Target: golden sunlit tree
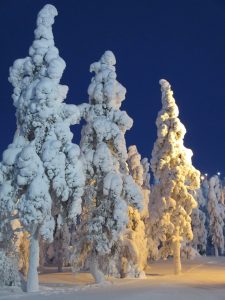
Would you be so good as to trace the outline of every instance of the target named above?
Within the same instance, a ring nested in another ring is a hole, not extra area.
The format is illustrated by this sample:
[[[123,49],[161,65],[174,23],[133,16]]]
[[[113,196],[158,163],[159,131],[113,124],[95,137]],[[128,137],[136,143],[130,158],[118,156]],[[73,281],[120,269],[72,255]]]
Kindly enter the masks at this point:
[[[162,108],[159,113],[156,121],[157,131],[157,138],[152,152],[151,167],[155,179],[154,192],[154,198],[151,202],[152,207],[150,211],[154,213],[154,221],[157,225],[158,236],[163,245],[170,248],[169,252],[173,254],[174,264],[174,270],[175,274],[179,274],[181,270],[180,251],[181,241],[187,241],[192,240],[193,236],[191,225],[191,216],[192,210],[197,204],[191,192],[199,188],[200,182],[200,172],[193,167],[191,159],[193,152],[184,146],[184,138],[186,131],[184,126],[179,119],[179,111],[174,99],[170,84],[165,80],[160,80],[162,96]]]

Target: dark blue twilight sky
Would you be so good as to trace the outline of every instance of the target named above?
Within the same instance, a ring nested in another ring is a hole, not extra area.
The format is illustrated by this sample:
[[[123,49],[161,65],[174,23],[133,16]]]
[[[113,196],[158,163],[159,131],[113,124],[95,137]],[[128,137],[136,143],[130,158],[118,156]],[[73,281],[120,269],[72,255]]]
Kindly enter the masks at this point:
[[[187,129],[185,144],[194,151],[194,165],[203,172],[213,173],[217,171],[225,172],[225,124],[224,120],[225,110],[225,0],[219,0],[75,0],[0,0],[0,35],[1,39],[0,58],[0,153],[4,150],[11,141],[15,130],[15,111],[11,101],[12,88],[8,82],[8,69],[15,59],[27,56],[29,47],[32,42],[37,12],[47,3],[55,4],[59,13],[54,26],[55,43],[67,65],[62,82],[70,87],[67,103],[78,104],[87,100],[87,89],[91,76],[89,72],[89,65],[100,58],[103,52],[109,49],[113,51],[117,58],[117,69],[118,79],[127,89],[127,97],[122,106],[134,120],[134,126],[127,134],[127,145],[136,144],[141,154],[150,157],[151,152],[156,135],[155,121],[158,111],[161,107],[160,97],[159,78],[166,78],[172,85],[177,103],[180,109],[180,117]],[[75,141],[79,141],[80,127],[74,127]]]

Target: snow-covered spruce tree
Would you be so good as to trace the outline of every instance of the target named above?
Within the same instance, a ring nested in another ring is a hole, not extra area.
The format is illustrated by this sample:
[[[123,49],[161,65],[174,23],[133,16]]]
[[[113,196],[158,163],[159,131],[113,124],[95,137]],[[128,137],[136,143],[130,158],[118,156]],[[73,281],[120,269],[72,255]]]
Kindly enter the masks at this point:
[[[207,207],[208,196],[209,188],[209,181],[207,177],[204,177],[204,178],[201,183],[201,187],[200,187],[202,191],[202,194],[205,200],[205,201],[206,202],[201,204],[203,208]]]
[[[166,80],[160,80],[162,95],[162,108],[158,115],[156,122],[157,130],[157,138],[152,152],[151,167],[155,180],[154,190],[158,196],[155,198],[154,209],[156,216],[156,220],[158,227],[158,236],[162,242],[169,242],[173,251],[174,267],[175,274],[179,274],[181,270],[180,253],[180,247],[182,239],[192,240],[193,236],[191,225],[191,216],[192,210],[197,204],[190,191],[198,189],[200,182],[200,173],[192,165],[191,159],[192,155],[192,151],[184,146],[183,140],[186,132],[184,125],[180,121],[178,117],[179,113],[170,85]]]
[[[139,209],[142,207],[142,197],[140,189],[135,183],[133,179],[128,173],[126,162],[127,158],[127,150],[124,136],[126,131],[132,127],[132,120],[125,111],[120,110],[121,103],[125,98],[126,89],[116,80],[115,64],[116,60],[114,54],[110,51],[106,51],[102,56],[99,62],[93,63],[90,67],[90,71],[95,73],[88,88],[89,100],[89,105],[84,105],[84,117],[87,124],[83,127],[80,144],[86,160],[86,174],[87,178],[84,198],[85,204],[85,208],[81,216],[78,243],[75,247],[75,252],[73,258],[73,264],[74,268],[83,266],[88,257],[91,272],[97,282],[101,282],[105,279],[103,274],[107,274],[109,266],[116,253],[118,240],[128,224],[128,205],[133,206]]]
[[[146,235],[147,239],[148,257],[150,259],[156,260],[157,259],[159,254],[158,253],[159,240],[157,236],[157,231],[155,227],[154,229],[154,223],[149,217],[149,211],[151,208],[151,200],[150,202],[151,196],[150,175],[150,164],[148,158],[143,158],[141,161],[143,168],[144,173],[143,174],[143,180],[142,191],[144,195],[144,209],[141,215],[143,219],[145,226]]]
[[[131,145],[128,149],[128,157],[127,162],[130,174],[133,178],[136,183],[141,187],[142,187],[143,183],[144,171],[143,166],[141,163],[141,156],[138,151],[136,146],[135,145]]]
[[[201,186],[198,190],[194,191],[193,192],[193,196],[197,202],[198,206],[192,210],[191,219],[191,223],[193,235],[193,238],[191,242],[186,243],[186,241],[183,242],[181,248],[181,256],[188,259],[193,259],[197,256],[201,255],[206,254],[207,242],[206,216],[205,210],[206,200],[203,194]]]
[[[159,190],[155,190],[154,185],[151,188],[151,195],[150,195],[148,208],[149,216],[145,222],[147,239],[148,243],[148,259],[155,260],[159,259],[160,258],[166,259],[169,254],[170,254],[167,250],[168,248],[165,241],[163,242],[164,246],[159,249],[159,247],[161,243],[158,232],[159,231],[158,224],[158,217],[157,208],[155,204],[160,198]]]
[[[201,188],[196,191],[196,192],[194,196],[198,205],[198,207],[193,209],[192,211],[191,218],[192,219],[191,224],[192,222],[193,239],[190,244],[191,246],[201,254],[205,254],[206,253],[207,239],[206,218],[205,211],[204,213],[203,208],[205,205],[205,199],[202,192]]]
[[[4,155],[3,163],[13,167],[14,178],[10,182],[9,186],[5,188],[4,195],[0,198],[4,198],[6,202],[11,192],[13,197],[19,199],[17,207],[21,223],[30,235],[30,256],[27,287],[28,291],[38,291],[38,277],[37,270],[39,257],[38,240],[40,235],[46,240],[52,240],[54,225],[54,216],[61,213],[65,219],[69,218],[76,221],[76,216],[81,213],[81,198],[83,191],[84,179],[79,146],[72,143],[73,134],[70,130],[70,125],[78,123],[80,116],[80,110],[74,105],[69,105],[62,103],[67,94],[68,87],[59,83],[65,67],[65,62],[59,55],[58,49],[54,45],[52,27],[57,11],[55,7],[47,4],[39,13],[37,19],[37,27],[35,31],[35,40],[30,48],[28,57],[16,60],[10,70],[9,80],[14,88],[13,98],[16,109],[17,125],[17,133],[13,143]]]
[[[148,215],[148,203],[145,204],[141,213],[135,208],[129,205],[128,209],[129,221],[126,230],[122,236],[121,240],[122,242],[122,249],[126,250],[122,252],[122,262],[121,271],[123,274],[123,276],[136,277],[144,277],[144,270],[147,264],[147,258],[148,254],[147,247],[147,241],[145,231],[145,225],[142,219]],[[139,154],[136,146],[134,144],[128,148],[128,158],[127,162],[130,174],[142,192],[143,196],[143,200],[148,200],[144,198],[144,193],[142,187],[144,183],[144,169],[141,163],[141,155]]]
[[[209,236],[211,237],[212,243],[214,247],[215,252],[215,256],[219,256],[219,249],[222,256],[224,252],[224,238],[223,231],[224,227],[225,209],[222,203],[221,204],[222,196],[222,190],[219,178],[217,175],[215,175],[209,179],[208,203],[209,225]]]
[[[144,219],[145,219],[148,217],[149,213],[149,202],[151,190],[150,183],[150,164],[148,158],[143,158],[141,161],[141,162],[143,169],[143,180],[142,189],[144,196],[144,208],[142,212],[141,213]]]

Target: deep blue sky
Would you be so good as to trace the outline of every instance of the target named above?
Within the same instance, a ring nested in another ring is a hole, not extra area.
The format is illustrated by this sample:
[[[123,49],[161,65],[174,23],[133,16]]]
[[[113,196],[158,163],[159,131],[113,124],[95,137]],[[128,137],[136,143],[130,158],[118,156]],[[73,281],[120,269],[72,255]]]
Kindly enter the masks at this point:
[[[36,0],[0,0],[0,35],[1,39],[0,54],[0,154],[11,141],[15,130],[15,111],[11,101],[12,88],[8,82],[8,70],[15,59],[27,56],[29,47],[32,43],[37,13],[45,3],[55,4],[59,13],[54,26],[55,43],[67,65],[62,82],[70,87],[67,102],[77,104],[87,101],[87,89],[91,76],[89,72],[89,65],[100,58],[103,52],[108,49],[113,51],[117,58],[117,69],[118,79],[127,89],[127,97],[122,106],[134,120],[134,126],[127,134],[127,145],[136,144],[141,154],[150,157],[156,134],[155,120],[158,112],[161,107],[160,90],[158,82],[160,78],[166,78],[172,85],[176,100],[180,110],[180,117],[187,129],[185,144],[194,151],[193,163],[203,172],[214,173],[218,171],[225,172],[225,123],[224,119],[225,111],[225,0],[219,0],[119,0],[60,0],[56,1]],[[79,127],[74,127],[75,141],[79,140]]]

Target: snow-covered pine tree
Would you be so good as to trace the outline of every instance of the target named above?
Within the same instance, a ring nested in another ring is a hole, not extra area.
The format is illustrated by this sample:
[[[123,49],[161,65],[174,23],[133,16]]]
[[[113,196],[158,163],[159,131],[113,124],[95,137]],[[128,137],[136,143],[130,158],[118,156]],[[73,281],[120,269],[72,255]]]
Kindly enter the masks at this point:
[[[144,277],[144,270],[147,264],[147,258],[148,254],[147,245],[147,241],[145,229],[145,225],[143,220],[148,214],[148,203],[144,203],[144,209],[140,212],[135,208],[131,206],[128,207],[129,222],[126,230],[122,236],[122,247],[126,251],[122,251],[122,255],[123,267],[120,273],[123,273],[124,276],[135,277]],[[139,154],[136,146],[134,144],[128,148],[128,158],[127,162],[130,174],[142,192],[143,196],[143,200],[149,200],[144,197],[144,191],[142,188],[144,184],[144,178],[147,185],[146,179],[147,181],[148,174],[144,174],[144,170],[143,166],[141,162],[141,155]]]
[[[203,194],[202,187],[200,186],[201,187],[197,190],[193,192],[193,196],[197,202],[198,206],[192,210],[191,219],[191,223],[193,235],[193,238],[191,242],[186,243],[186,241],[183,242],[181,248],[181,256],[186,258],[189,259],[193,259],[197,256],[201,255],[206,254],[207,244],[207,237],[208,235],[206,227],[206,215],[205,211],[206,205],[206,200]]]
[[[222,201],[222,187],[218,176],[214,174],[209,180],[208,202],[209,225],[209,235],[211,238],[212,243],[214,247],[214,250],[215,256],[219,256],[219,251],[222,256],[224,252],[224,237],[223,232],[224,226],[225,210],[224,206],[221,201]]]
[[[191,246],[201,254],[206,254],[207,240],[206,217],[205,213],[203,210],[204,206],[205,208],[206,200],[203,195],[202,189],[201,188],[196,191],[196,192],[194,196],[198,205],[198,207],[193,209],[192,212],[191,216],[192,222],[191,220],[193,235],[193,239],[190,244]]]
[[[204,177],[201,183],[201,188],[203,196],[205,200],[205,205],[203,202],[202,207],[205,207],[203,208],[207,207],[208,196],[209,188],[209,181],[207,177],[208,176],[204,176]]]
[[[164,246],[159,249],[159,247],[161,243],[158,233],[158,217],[157,208],[155,204],[160,198],[159,190],[155,190],[154,185],[151,188],[151,194],[149,200],[148,210],[149,216],[145,222],[147,238],[148,242],[148,258],[152,260],[156,260],[160,258],[166,259],[170,252],[166,251],[170,249],[166,246],[166,242],[163,242]]]
[[[128,157],[127,162],[130,174],[133,178],[136,183],[141,187],[142,187],[144,179],[144,170],[143,166],[141,162],[141,156],[138,151],[136,146],[135,145],[131,145],[128,149]]]
[[[180,253],[180,247],[182,239],[192,240],[193,236],[191,225],[191,216],[192,210],[197,204],[190,191],[198,189],[200,184],[200,173],[193,166],[191,161],[192,151],[184,146],[183,140],[186,130],[184,126],[180,121],[178,117],[179,113],[170,85],[166,80],[160,80],[162,95],[162,108],[158,115],[156,122],[157,130],[157,138],[152,152],[151,167],[155,180],[154,190],[157,195],[153,203],[156,216],[156,220],[158,227],[158,233],[159,237],[162,242],[168,242],[173,251],[174,269],[175,274],[179,274],[181,270]]]
[[[142,218],[145,224],[146,236],[147,236],[148,258],[154,260],[155,260],[159,258],[159,250],[158,252],[159,240],[157,234],[157,229],[156,224],[152,221],[153,211],[151,213],[151,219],[149,216],[149,211],[152,209],[151,204],[151,199],[152,195],[151,195],[150,174],[150,164],[148,158],[143,158],[141,161],[143,168],[144,173],[143,174],[143,180],[142,191],[144,195],[144,209],[141,213]]]
[[[52,240],[54,225],[54,216],[60,213],[65,220],[70,219],[74,221],[81,212],[81,199],[85,179],[83,172],[79,146],[72,143],[73,134],[70,130],[70,126],[79,122],[80,112],[77,106],[62,103],[67,94],[68,87],[59,83],[66,65],[54,44],[52,28],[57,11],[55,7],[47,4],[39,13],[37,19],[37,27],[35,31],[35,40],[30,48],[28,57],[16,60],[10,70],[9,80],[14,88],[13,98],[16,109],[17,125],[17,131],[13,142],[4,153],[0,177],[1,188],[0,193],[1,206],[5,208],[6,213],[17,209],[21,223],[30,235],[30,256],[27,287],[28,291],[38,291],[38,275],[37,271],[39,256],[39,248],[38,239],[40,235],[46,240]]]
[[[85,206],[83,213],[81,217],[78,242],[73,259],[74,268],[82,266],[88,257],[90,262],[90,269],[94,277],[97,282],[103,281],[104,277],[103,273],[107,274],[109,265],[110,258],[114,256],[116,251],[117,243],[122,232],[125,230],[128,223],[128,205],[132,206],[139,209],[142,207],[142,195],[140,189],[135,183],[132,177],[128,173],[126,162],[127,158],[127,153],[126,144],[124,136],[126,131],[132,127],[132,120],[125,111],[120,110],[121,103],[125,98],[126,89],[116,80],[117,75],[115,69],[116,60],[114,54],[110,51],[106,51],[98,62],[93,63],[90,67],[90,71],[95,73],[88,88],[89,100],[89,104],[84,106],[84,113],[83,114],[87,124],[83,127],[80,144],[86,160],[86,174],[87,178],[84,198]]]
[[[143,167],[143,180],[142,189],[144,196],[144,208],[141,214],[144,219],[148,218],[149,214],[149,202],[151,190],[150,183],[150,164],[148,158],[147,159],[146,157],[141,160],[141,163]]]

